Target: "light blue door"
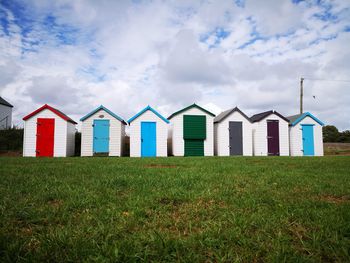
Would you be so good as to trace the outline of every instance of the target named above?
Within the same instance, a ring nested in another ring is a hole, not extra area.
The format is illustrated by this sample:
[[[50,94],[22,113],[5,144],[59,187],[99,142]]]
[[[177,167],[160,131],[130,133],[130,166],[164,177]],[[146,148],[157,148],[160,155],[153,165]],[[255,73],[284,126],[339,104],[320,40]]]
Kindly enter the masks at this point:
[[[156,155],[156,122],[141,122],[141,156],[144,157],[155,157]]]
[[[93,152],[96,153],[108,153],[109,151],[109,129],[110,123],[109,125],[109,120],[94,120],[93,125]]]
[[[313,133],[314,126],[312,125],[302,125],[302,134],[303,146],[303,150],[304,156],[314,156],[314,131]]]

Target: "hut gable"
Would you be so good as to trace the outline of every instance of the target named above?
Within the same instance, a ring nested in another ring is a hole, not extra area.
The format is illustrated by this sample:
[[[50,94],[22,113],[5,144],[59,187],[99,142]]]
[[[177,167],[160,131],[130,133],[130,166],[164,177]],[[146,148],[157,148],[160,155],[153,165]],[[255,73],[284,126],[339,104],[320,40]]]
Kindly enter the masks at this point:
[[[213,156],[214,152],[214,135],[213,122],[215,115],[212,113],[196,104],[193,104],[170,115],[169,118],[171,121],[171,128],[169,134],[170,139],[169,142],[171,150],[171,154],[175,156]]]
[[[154,109],[150,106],[145,107],[145,108],[128,120],[130,127],[130,157],[167,157],[167,145],[168,125],[169,121]]]
[[[277,155],[284,156],[289,156],[289,129],[288,131],[289,120],[285,117],[276,111],[271,110],[265,112],[259,113],[254,115],[250,118],[253,123],[253,154],[257,156]]]
[[[46,104],[45,105],[34,111],[23,118],[24,122],[23,156],[34,156],[42,157],[40,156],[55,157],[64,157],[74,155],[75,143],[75,126],[76,122],[65,114],[58,110]]]
[[[215,154],[219,156],[241,155],[248,156],[252,156],[252,124],[250,118],[245,114],[237,107],[230,109],[225,111],[219,114],[214,120],[214,146]]]
[[[106,154],[109,156],[122,156],[123,151],[124,147],[125,135],[125,128],[126,122],[122,118],[105,107],[101,105],[80,119],[82,123],[81,130],[82,137],[81,142],[81,156],[92,156],[95,154]]]

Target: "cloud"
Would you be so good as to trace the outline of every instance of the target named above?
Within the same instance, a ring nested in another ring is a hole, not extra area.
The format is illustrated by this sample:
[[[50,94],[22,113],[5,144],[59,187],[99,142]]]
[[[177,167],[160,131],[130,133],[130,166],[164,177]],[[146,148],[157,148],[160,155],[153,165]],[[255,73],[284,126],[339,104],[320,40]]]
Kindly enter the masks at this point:
[[[174,39],[174,44],[167,52],[166,57],[162,61],[160,67],[164,72],[165,76],[169,82],[176,83],[199,83],[207,85],[226,83],[231,81],[230,68],[223,59],[221,52],[210,52],[201,49],[194,34],[191,30],[181,30]]]
[[[348,79],[350,74],[350,54],[348,46],[350,35],[350,5],[347,0],[327,1],[263,1],[248,0],[243,2],[227,1],[86,1],[49,1],[31,0],[26,2],[4,1],[0,2],[0,91],[14,106],[14,124],[21,124],[21,117],[45,103],[50,103],[77,119],[102,103],[126,119],[149,104],[167,115],[194,102],[215,110],[238,106],[248,114],[271,109],[275,109],[286,115],[297,113],[299,106],[299,77],[305,76],[305,109],[312,112],[327,123],[334,124],[341,129],[350,129],[350,124],[346,117],[350,110],[348,103],[350,96],[348,82],[316,81],[310,79]]]

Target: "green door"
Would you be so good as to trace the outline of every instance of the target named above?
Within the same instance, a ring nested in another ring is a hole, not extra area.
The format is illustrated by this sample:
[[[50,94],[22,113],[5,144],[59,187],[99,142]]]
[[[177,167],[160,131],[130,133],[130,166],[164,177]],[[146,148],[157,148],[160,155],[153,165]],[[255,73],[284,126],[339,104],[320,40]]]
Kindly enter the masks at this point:
[[[188,139],[186,139],[185,142],[185,156],[204,156],[204,140]]]
[[[183,133],[185,144],[184,151],[186,156],[204,156],[204,141],[206,138],[206,115],[183,115]]]

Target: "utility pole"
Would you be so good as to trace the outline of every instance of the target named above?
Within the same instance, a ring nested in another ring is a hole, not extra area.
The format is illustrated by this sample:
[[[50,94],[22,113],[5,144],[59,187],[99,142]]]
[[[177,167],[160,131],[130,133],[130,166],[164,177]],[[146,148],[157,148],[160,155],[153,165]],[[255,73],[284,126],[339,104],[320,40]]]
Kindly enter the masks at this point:
[[[304,113],[303,112],[303,83],[304,79],[305,78],[301,77],[300,82],[300,114]]]

